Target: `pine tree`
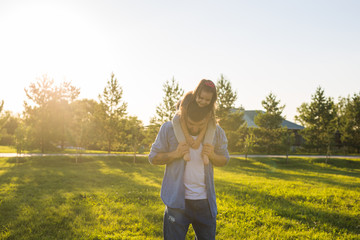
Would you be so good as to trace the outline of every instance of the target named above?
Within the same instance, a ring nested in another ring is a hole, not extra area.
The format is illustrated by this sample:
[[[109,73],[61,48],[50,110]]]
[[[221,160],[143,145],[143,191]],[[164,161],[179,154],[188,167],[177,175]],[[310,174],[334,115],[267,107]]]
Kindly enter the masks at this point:
[[[152,125],[160,125],[167,121],[171,121],[175,114],[176,110],[176,105],[183,95],[184,94],[184,90],[180,87],[178,82],[177,82],[173,77],[171,81],[166,81],[163,85],[163,91],[164,93],[163,100],[156,108],[156,115],[152,120]]]
[[[281,128],[282,121],[284,120],[282,113],[285,107],[285,105],[280,106],[280,100],[277,100],[275,95],[271,92],[266,98],[266,99],[262,101],[262,105],[265,110],[265,113],[261,112],[258,112],[258,113],[254,120],[256,124],[260,127],[262,127],[268,129],[272,129]]]
[[[334,134],[336,130],[336,110],[334,102],[331,97],[327,98],[325,96],[324,91],[320,86],[316,90],[315,94],[312,95],[312,99],[311,103],[303,103],[297,110],[299,114],[295,116],[295,119],[301,123],[305,128],[305,129],[301,131],[302,136],[306,139],[306,147],[310,149],[316,149],[317,151],[324,150],[329,154],[330,154],[331,145],[334,139]]]
[[[241,107],[240,109],[235,110],[228,114],[226,118],[224,118],[221,122],[221,126],[225,132],[228,140],[228,147],[229,151],[235,152],[241,150],[246,146],[244,145],[247,133],[247,124],[244,119],[244,111]]]
[[[341,140],[347,147],[352,148],[357,150],[357,153],[360,153],[360,93],[354,95],[351,97],[349,96],[340,100],[339,107],[341,111],[340,115],[339,124],[340,132],[341,136]]]
[[[218,80],[216,84],[217,94],[218,98],[217,99],[217,104],[216,115],[219,120],[221,126],[221,121],[224,121],[227,117],[231,110],[231,109],[235,108],[235,102],[237,98],[237,93],[232,88],[230,81],[225,79],[223,75],[222,74],[219,80]]]
[[[120,121],[126,114],[127,107],[127,103],[122,100],[123,90],[115,76],[112,72],[111,79],[107,83],[106,87],[104,88],[103,93],[99,95],[100,106],[96,114],[99,129],[103,136],[106,143],[106,148],[109,154],[112,150],[112,146],[118,137],[120,132],[119,129]]]
[[[3,131],[1,131],[9,117],[9,114],[7,113],[3,114],[2,111],[3,111],[4,101],[2,100],[0,104],[0,140],[2,136],[1,133]]]
[[[69,140],[73,146],[75,146],[77,150],[77,153],[81,154],[82,149],[88,149],[90,145],[94,147],[99,138],[96,132],[94,117],[95,119],[95,112],[98,107],[99,109],[99,103],[94,100],[85,99],[81,99],[83,100],[78,100],[73,102],[70,107],[71,123],[70,128],[71,130],[69,136]]]
[[[238,149],[243,147],[247,131],[245,130],[247,129],[245,121],[243,118],[244,114],[244,109],[241,107],[237,109],[235,107],[235,102],[237,98],[237,93],[232,88],[231,82],[225,78],[222,74],[216,84],[217,94],[217,101],[216,116],[218,120],[219,124],[225,132],[228,140],[228,147],[230,151],[237,151]]]
[[[140,120],[135,116],[131,116],[126,119],[124,126],[124,131],[126,135],[125,137],[127,144],[127,148],[131,151],[133,152],[133,161],[135,164],[136,160],[136,154],[140,147],[145,137],[145,134],[143,125],[141,120]]]
[[[28,133],[27,139],[30,144],[29,145],[33,148],[40,148],[42,153],[59,145],[64,146],[67,131],[69,124],[68,107],[71,102],[76,99],[80,92],[79,89],[70,84],[72,83],[64,82],[58,87],[54,85],[54,80],[49,78],[45,75],[35,83],[30,84],[29,88],[25,89],[26,95],[29,101],[24,101],[25,112],[24,110],[25,124],[28,129],[27,133]]]
[[[254,135],[256,139],[256,144],[261,148],[258,150],[268,153],[273,153],[280,152],[285,145],[284,145],[282,140],[287,136],[287,129],[282,127],[282,121],[285,119],[282,115],[283,110],[285,107],[285,105],[280,105],[280,100],[277,100],[276,96],[272,92],[262,101],[262,105],[266,112],[261,112],[259,111],[254,120],[258,128],[250,130]]]

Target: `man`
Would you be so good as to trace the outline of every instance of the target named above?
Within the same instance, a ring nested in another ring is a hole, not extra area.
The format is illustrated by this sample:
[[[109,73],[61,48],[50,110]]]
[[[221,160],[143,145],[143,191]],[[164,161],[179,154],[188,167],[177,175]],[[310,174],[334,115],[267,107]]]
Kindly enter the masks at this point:
[[[166,165],[161,191],[161,198],[166,206],[163,225],[164,239],[185,239],[190,223],[193,226],[197,239],[215,239],[217,209],[214,182],[214,175],[213,166],[225,166],[229,160],[229,154],[227,148],[227,139],[222,128],[217,125],[213,144],[205,144],[198,149],[192,149],[185,143],[179,144],[175,136],[172,124],[171,122],[167,122],[162,125],[157,137],[151,149],[149,156],[150,163],[156,165]],[[207,126],[207,122],[206,115],[196,109],[196,104],[188,109],[187,118],[185,122],[189,132],[194,138]],[[205,166],[200,155],[205,154],[209,156],[210,163]],[[186,153],[190,153],[191,159],[189,162],[184,162],[183,157]]]

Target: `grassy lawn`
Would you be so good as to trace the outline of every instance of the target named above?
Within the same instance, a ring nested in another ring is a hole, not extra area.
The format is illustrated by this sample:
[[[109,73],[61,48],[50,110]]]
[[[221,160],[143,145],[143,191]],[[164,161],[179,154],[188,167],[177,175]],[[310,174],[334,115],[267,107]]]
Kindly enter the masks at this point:
[[[16,153],[16,148],[11,146],[0,146],[0,153]],[[47,152],[45,153],[64,153],[66,154],[77,153],[79,152],[75,149],[68,149],[60,150],[62,149],[57,149],[57,151]],[[109,153],[107,151],[95,150],[84,150],[80,152],[82,153],[93,154],[105,154]],[[39,150],[30,150],[32,151],[27,150],[23,150],[22,153],[41,153],[41,151]],[[133,154],[133,152],[119,152],[113,151],[110,153],[115,154]]]
[[[0,153],[16,153],[16,148],[9,146],[0,146]]]
[[[16,158],[0,158],[0,239],[162,239],[162,219],[164,207],[159,195],[164,167],[150,165],[145,158],[138,157],[138,162],[134,164],[131,157],[84,157],[76,165],[74,157],[42,157],[21,158],[17,164]],[[247,159],[232,159],[226,167],[215,169],[215,180],[219,213],[217,219],[217,239],[359,239],[360,229],[360,160],[332,159],[326,165],[323,159],[313,159],[292,157],[286,165],[285,159],[269,158]],[[194,234],[191,229],[188,239],[193,239]]]

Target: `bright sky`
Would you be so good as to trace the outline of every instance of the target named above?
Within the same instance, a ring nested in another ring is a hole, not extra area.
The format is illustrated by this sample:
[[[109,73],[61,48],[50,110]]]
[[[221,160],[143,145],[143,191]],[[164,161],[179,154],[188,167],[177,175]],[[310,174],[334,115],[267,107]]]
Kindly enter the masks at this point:
[[[128,113],[139,117],[146,125],[155,113],[155,109],[163,97],[162,84],[174,77],[186,91],[192,90],[203,77],[217,81],[223,73],[238,93],[237,107],[241,105],[247,110],[262,109],[261,102],[272,91],[286,107],[284,113],[288,120],[292,120],[302,102],[309,102],[317,87],[323,87],[327,96],[335,97],[351,95],[360,91],[360,0],[307,0],[297,1],[293,0],[271,1],[266,0],[242,1],[186,0],[182,1],[162,0],[118,0],[80,1],[66,0],[52,1],[0,0],[0,99],[5,101],[5,109],[21,113],[26,96],[23,90],[45,73],[56,82],[70,81],[81,90],[80,98],[97,99],[113,71],[124,91],[123,99],[128,103]]]

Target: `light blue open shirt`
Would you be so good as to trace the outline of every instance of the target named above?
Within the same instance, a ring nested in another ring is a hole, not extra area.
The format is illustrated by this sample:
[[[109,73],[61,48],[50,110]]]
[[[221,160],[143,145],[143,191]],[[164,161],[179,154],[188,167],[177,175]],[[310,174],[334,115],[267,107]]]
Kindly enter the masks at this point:
[[[166,165],[161,191],[161,198],[165,205],[171,208],[176,208],[185,209],[185,188],[183,179],[186,162],[182,159],[178,159]],[[163,153],[175,151],[177,149],[178,143],[174,133],[173,127],[171,122],[167,122],[162,125],[155,141],[152,146],[149,156],[150,164],[157,153]],[[213,165],[210,163],[204,166],[206,187],[208,199],[212,216],[215,217],[217,214],[216,195],[215,194]],[[227,148],[227,139],[224,131],[221,127],[217,125],[213,143],[215,153],[226,157],[227,163],[229,160],[229,154]]]

